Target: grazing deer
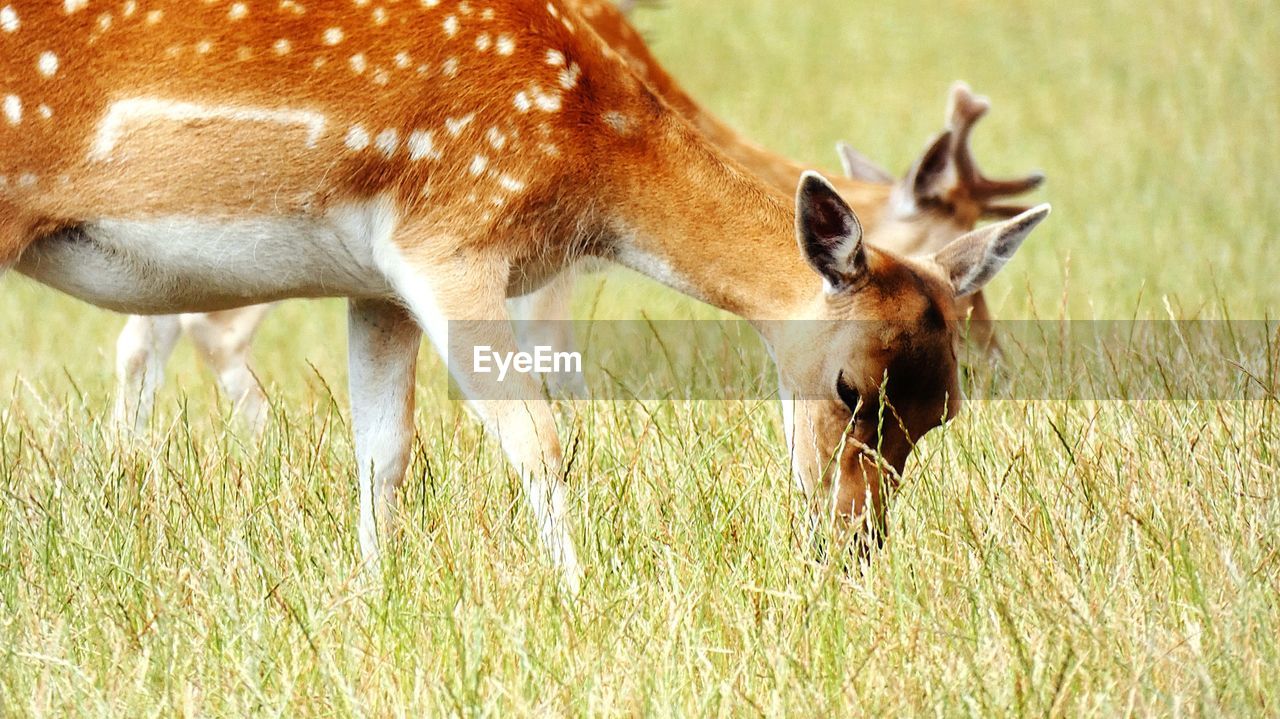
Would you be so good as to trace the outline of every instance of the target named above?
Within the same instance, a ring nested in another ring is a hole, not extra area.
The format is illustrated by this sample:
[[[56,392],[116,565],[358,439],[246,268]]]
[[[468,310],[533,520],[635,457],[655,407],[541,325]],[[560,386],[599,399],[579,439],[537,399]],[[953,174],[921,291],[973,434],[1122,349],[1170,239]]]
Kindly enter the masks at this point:
[[[857,528],[883,517],[886,494],[918,439],[960,411],[955,298],[974,294],[996,274],[1048,212],[1047,205],[963,236],[931,256],[908,258],[866,245],[856,215],[822,176],[805,173],[793,200],[734,164],[649,88],[560,0],[425,0],[387,4],[340,0],[192,2],[157,0],[105,10],[78,1],[0,0],[0,63],[8,70],[0,90],[0,173],[9,179],[0,198],[0,264],[104,308],[133,313],[207,312],[295,297],[349,297],[350,389],[360,491],[359,541],[367,562],[374,567],[411,451],[416,354],[424,331],[520,476],[542,538],[570,590],[577,591],[581,572],[566,521],[562,455],[552,413],[529,374],[512,374],[503,382],[468,365],[470,346],[517,351],[504,300],[535,289],[581,255],[614,261],[753,322],[776,358],[794,475],[811,497]]]
[[[982,218],[1010,218],[1030,208],[997,203],[998,199],[1034,190],[1044,179],[1039,173],[1008,181],[991,181],[978,170],[968,141],[973,128],[991,107],[987,99],[975,96],[965,83],[955,83],[948,98],[944,129],[900,181],[844,142],[837,148],[846,177],[826,176],[861,218],[868,243],[910,255],[936,251],[969,230]],[[251,340],[266,311],[255,307],[208,316],[131,317],[120,336],[117,348],[117,424],[141,429],[145,425],[179,326],[188,330],[202,359],[209,364],[232,403],[234,413],[260,431],[267,415],[265,396],[248,363]],[[618,52],[638,75],[732,158],[788,193],[804,171],[801,165],[753,144],[694,101],[664,69],[624,14],[635,3],[614,3],[609,0],[566,0],[614,51]],[[567,350],[574,346],[570,324],[537,320],[567,319],[576,272],[564,272],[536,291],[510,301],[522,346],[550,346]],[[968,337],[998,356],[991,315],[982,291],[961,300],[961,312],[968,315]],[[544,378],[554,396],[582,396],[586,391],[578,375],[551,375]]]

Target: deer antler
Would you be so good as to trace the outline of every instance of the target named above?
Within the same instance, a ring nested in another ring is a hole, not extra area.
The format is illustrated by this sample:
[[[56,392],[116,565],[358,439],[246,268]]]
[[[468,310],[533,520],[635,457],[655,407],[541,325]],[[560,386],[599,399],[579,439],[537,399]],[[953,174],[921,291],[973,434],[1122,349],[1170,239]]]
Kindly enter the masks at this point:
[[[1016,179],[996,180],[985,177],[976,164],[969,142],[973,127],[990,110],[990,101],[985,97],[975,95],[965,82],[956,82],[952,87],[948,104],[946,121],[948,129],[952,130],[952,152],[959,179],[968,189],[973,198],[985,204],[987,200],[1018,195],[1037,188],[1044,182],[1045,176],[1038,172]],[[1028,207],[991,205],[986,207],[985,214],[1000,217],[1012,217],[1027,211]]]

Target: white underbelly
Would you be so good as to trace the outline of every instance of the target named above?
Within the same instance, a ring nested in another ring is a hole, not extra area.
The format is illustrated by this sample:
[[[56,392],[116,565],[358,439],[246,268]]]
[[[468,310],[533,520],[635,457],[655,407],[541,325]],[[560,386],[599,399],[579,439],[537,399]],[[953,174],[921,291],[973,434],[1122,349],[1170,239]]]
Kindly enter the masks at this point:
[[[234,218],[176,217],[141,219],[104,219],[89,221],[38,240],[23,255],[16,269],[36,280],[98,306],[122,312],[145,314],[211,311],[290,298],[341,297],[388,297],[392,292],[387,279],[375,262],[375,246],[387,240],[395,221],[387,209],[373,203],[319,216]]]

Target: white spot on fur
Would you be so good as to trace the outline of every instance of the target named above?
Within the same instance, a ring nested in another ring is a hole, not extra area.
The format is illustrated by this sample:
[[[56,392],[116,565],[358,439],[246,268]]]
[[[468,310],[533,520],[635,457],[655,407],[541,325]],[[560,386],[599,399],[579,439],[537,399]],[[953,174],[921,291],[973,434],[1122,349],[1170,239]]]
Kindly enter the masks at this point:
[[[160,22],[164,15],[163,10],[151,10],[145,14],[145,22],[149,25],[155,25]]]
[[[213,44],[210,40],[205,39],[200,41],[195,45],[195,49],[198,54],[207,54],[212,50]]]
[[[234,21],[242,19],[248,15],[248,8],[243,2],[236,2],[231,5],[228,14],[230,20]]]
[[[52,109],[46,104],[41,103],[37,108],[37,112],[43,120],[47,120],[51,118],[53,114]]]
[[[345,36],[343,30],[338,27],[332,27],[325,30],[323,34],[323,40],[326,45],[334,46],[342,42]]]
[[[429,8],[433,8],[439,5],[439,0],[421,0],[423,6]]]
[[[38,181],[38,176],[32,173],[23,173],[18,179],[18,186],[25,188],[30,188],[35,186]]]
[[[482,174],[488,166],[489,162],[487,157],[480,155],[476,155],[470,165],[469,170],[470,174],[474,176],[478,176]]]
[[[0,9],[0,29],[7,33],[12,33],[17,31],[20,26],[20,21],[15,11],[12,6],[8,5]]]
[[[559,82],[562,88],[566,90],[572,90],[577,84],[581,75],[581,68],[577,63],[573,63],[569,67],[562,70],[559,74]]]
[[[507,139],[505,135],[495,127],[491,127],[486,133],[486,137],[491,147],[492,147],[496,150],[501,150],[507,144]]]
[[[280,38],[273,43],[273,49],[277,55],[284,55],[289,53],[292,48],[291,42],[285,38]]]
[[[51,77],[57,72],[59,65],[59,60],[56,54],[50,51],[45,51],[40,54],[37,64],[40,74],[46,77]]]
[[[384,69],[379,67],[374,70],[373,77],[373,83],[380,85],[384,85],[388,84],[390,77],[388,72]]]
[[[87,7],[88,0],[64,0],[64,12],[69,15]]]
[[[556,112],[560,110],[562,106],[561,97],[557,94],[544,92],[535,85],[533,92],[535,105],[541,110],[545,112]]]
[[[279,7],[283,10],[287,10],[296,15],[304,15],[306,11],[304,6],[303,6],[294,0],[282,0]]]
[[[417,130],[411,133],[407,142],[410,160],[417,161],[425,158],[437,161],[442,156],[435,147],[433,134],[428,131]]]
[[[113,16],[109,13],[102,13],[97,19],[98,28],[100,32],[104,32],[110,28],[113,22]]]
[[[136,0],[129,0],[123,4],[123,13],[124,17],[129,18],[135,14],[137,10],[137,4]]]
[[[490,21],[495,18],[495,11],[491,8],[487,8],[483,10],[481,16],[483,20]]]
[[[532,108],[532,102],[528,94],[524,91],[519,91],[514,98],[514,104],[517,110],[522,113],[526,113]]]
[[[555,6],[551,2],[547,2],[546,8],[549,14],[553,17],[558,18],[559,14]]]
[[[9,124],[16,125],[21,122],[23,113],[21,100],[18,96],[10,94],[5,97],[3,104],[3,112]]]
[[[509,56],[514,53],[516,45],[515,40],[509,35],[504,34],[498,37],[496,46],[496,50],[499,55],[505,56]]]
[[[524,190],[526,186],[525,183],[507,175],[504,174],[499,177],[498,182],[502,188],[510,192],[519,192]]]
[[[389,18],[388,13],[384,7],[378,7],[373,10],[372,16],[376,25],[381,26],[387,23]]]
[[[350,66],[353,72],[357,74],[362,74],[367,68],[367,61],[365,55],[362,53],[358,53],[350,57],[349,62]]]
[[[602,118],[605,123],[615,130],[619,134],[624,136],[630,134],[633,124],[630,118],[626,115],[620,112],[614,111],[605,112]]]
[[[459,22],[456,16],[450,15],[443,21],[443,30],[447,37],[453,37],[459,32]]]
[[[360,151],[368,147],[370,141],[370,137],[367,131],[362,125],[356,124],[349,129],[344,142],[347,148],[354,151]]]
[[[546,56],[546,64],[555,67],[561,67],[565,65],[566,61],[565,55],[561,51],[552,49],[547,51]]]
[[[397,67],[403,69],[408,68],[411,63],[411,57],[407,52],[401,51],[395,56],[394,61]]]
[[[399,139],[397,130],[393,128],[388,128],[381,132],[375,139],[374,144],[385,156],[390,157],[394,154],[399,144]]]
[[[96,159],[106,159],[115,147],[126,124],[135,119],[147,120],[155,118],[180,122],[195,120],[221,120],[231,122],[264,123],[301,126],[307,130],[306,147],[314,147],[323,134],[326,121],[324,116],[314,111],[236,106],[209,106],[163,99],[142,97],[117,101],[110,106],[100,122],[91,155]]]
[[[442,71],[447,77],[452,78],[456,77],[459,72],[459,68],[460,64],[458,58],[454,57],[450,57],[442,64]]]
[[[456,119],[450,118],[446,118],[445,123],[447,131],[451,136],[456,137],[460,135],[464,129],[472,123],[475,118],[475,114],[473,113],[462,118]]]
[[[483,33],[476,37],[475,45],[477,49],[482,52],[487,51],[492,45],[492,37],[487,33]]]

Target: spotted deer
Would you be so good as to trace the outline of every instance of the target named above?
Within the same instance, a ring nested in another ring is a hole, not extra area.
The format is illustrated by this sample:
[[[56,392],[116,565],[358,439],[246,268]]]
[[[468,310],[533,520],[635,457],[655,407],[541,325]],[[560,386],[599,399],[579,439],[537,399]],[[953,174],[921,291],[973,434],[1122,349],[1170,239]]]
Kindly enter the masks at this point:
[[[468,365],[469,347],[517,350],[504,300],[534,290],[580,256],[603,257],[751,321],[776,359],[793,474],[809,496],[855,530],[880,522],[890,489],[918,439],[959,412],[956,299],[978,291],[1000,270],[1049,210],[1044,206],[961,237],[932,255],[909,258],[865,244],[856,214],[824,178],[807,172],[790,198],[731,161],[637,77],[561,0],[425,0],[391,3],[337,0],[200,2],[153,0],[104,9],[81,1],[8,0],[0,9],[0,62],[4,67],[0,173],[9,178],[0,201],[0,265],[109,310],[147,314],[208,312],[295,297],[348,297],[350,393],[360,499],[358,537],[366,563],[375,569],[411,451],[416,354],[424,332],[518,474],[542,539],[570,591],[578,590],[581,572],[566,516],[562,455],[552,412],[528,374],[501,381]]]
[[[999,199],[1033,190],[1044,180],[1035,173],[1013,180],[990,180],[978,169],[968,140],[975,125],[991,107],[988,99],[974,95],[965,83],[954,84],[948,97],[944,130],[929,142],[926,150],[900,181],[844,142],[837,147],[845,175],[825,175],[861,218],[868,243],[911,255],[935,251],[974,227],[981,218],[1011,218],[1031,208],[999,203]],[[206,315],[196,314],[179,317],[131,317],[118,339],[116,424],[140,430],[147,423],[153,399],[179,328],[186,328],[201,358],[210,366],[238,416],[260,431],[267,416],[265,395],[248,363],[252,338],[266,311],[257,307]],[[566,0],[566,6],[579,12],[590,26],[655,91],[726,153],[783,191],[790,192],[805,168],[750,141],[692,99],[656,59],[642,37],[625,16],[634,3],[614,3],[610,0]],[[510,301],[522,345],[574,349],[570,324],[551,320],[567,320],[576,272],[563,272],[541,289]],[[990,312],[982,291],[960,300],[970,339],[997,356],[999,351]],[[587,393],[578,374],[551,374],[544,378],[553,396],[582,396]]]

